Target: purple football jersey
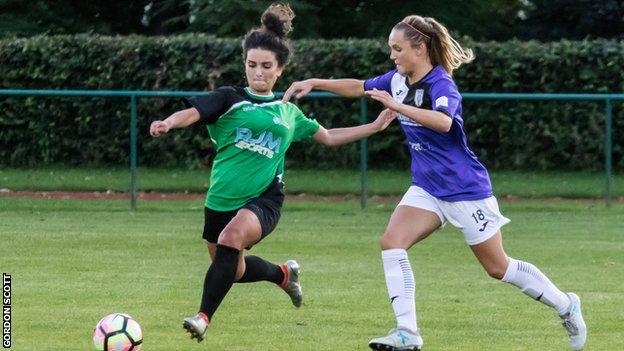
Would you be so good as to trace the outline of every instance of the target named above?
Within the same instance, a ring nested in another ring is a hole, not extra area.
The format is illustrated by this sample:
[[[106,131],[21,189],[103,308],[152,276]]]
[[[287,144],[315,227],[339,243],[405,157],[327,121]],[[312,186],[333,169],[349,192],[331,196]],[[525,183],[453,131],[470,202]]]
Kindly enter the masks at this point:
[[[412,184],[421,187],[435,197],[445,201],[464,201],[484,199],[493,195],[488,172],[469,148],[463,126],[461,97],[454,82],[448,73],[440,66],[435,66],[425,77],[413,84],[409,84],[406,77],[398,73],[396,69],[365,81],[364,90],[378,89],[387,91],[396,101],[419,108],[439,111],[451,117],[453,121],[450,131],[446,133],[438,132],[423,126],[409,118],[399,114],[398,119],[406,136],[411,157]]]

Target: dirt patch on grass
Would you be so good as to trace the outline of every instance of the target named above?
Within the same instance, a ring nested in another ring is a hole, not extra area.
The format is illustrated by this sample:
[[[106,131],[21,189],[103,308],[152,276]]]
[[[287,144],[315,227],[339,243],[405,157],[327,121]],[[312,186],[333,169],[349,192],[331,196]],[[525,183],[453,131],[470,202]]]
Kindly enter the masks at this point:
[[[15,197],[49,199],[86,200],[98,200],[102,199],[115,200],[130,200],[130,193],[109,191],[103,192],[79,192],[57,191],[13,191],[6,189],[0,189],[0,197]],[[526,201],[547,201],[551,203],[558,203],[596,204],[605,202],[603,198],[593,198],[573,199],[556,197],[548,198],[527,198],[509,196],[498,198],[499,202],[510,203]],[[147,192],[140,192],[137,194],[138,200],[145,200],[149,201],[160,200],[203,200],[205,197],[205,193],[169,193]],[[338,195],[287,194],[287,201],[327,201],[331,202],[350,201],[359,201],[360,196],[354,194]],[[402,196],[388,195],[375,195],[367,197],[367,201],[386,202],[398,203]],[[624,197],[613,198],[611,202],[624,204]]]

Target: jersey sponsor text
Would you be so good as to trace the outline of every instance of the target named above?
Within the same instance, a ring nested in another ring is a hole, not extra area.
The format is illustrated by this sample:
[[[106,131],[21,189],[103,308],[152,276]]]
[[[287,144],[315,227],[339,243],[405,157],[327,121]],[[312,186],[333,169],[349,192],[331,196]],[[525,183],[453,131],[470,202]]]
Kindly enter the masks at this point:
[[[242,127],[238,127],[236,133],[235,146],[241,149],[246,149],[250,151],[258,153],[269,158],[273,158],[274,154],[279,152],[282,139],[281,137],[274,139],[272,133],[264,131],[254,138],[250,129]]]

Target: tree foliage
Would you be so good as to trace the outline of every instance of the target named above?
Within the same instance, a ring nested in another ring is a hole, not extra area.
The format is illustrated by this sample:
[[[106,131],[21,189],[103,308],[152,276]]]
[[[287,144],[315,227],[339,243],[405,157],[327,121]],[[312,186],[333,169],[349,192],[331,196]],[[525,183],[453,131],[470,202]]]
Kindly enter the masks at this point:
[[[456,34],[469,36],[477,40],[507,40],[512,38],[550,40],[565,38],[580,39],[588,37],[621,38],[624,31],[624,2],[620,0],[488,0],[450,0],[442,2],[436,0],[402,1],[340,0],[289,0],[290,5],[296,13],[294,38],[369,38],[386,37],[391,27],[410,13],[437,18]],[[83,1],[61,0],[0,0],[0,38],[14,35],[25,36],[44,33],[55,34],[94,33],[110,35],[123,34],[164,35],[197,32],[216,35],[222,37],[239,37],[246,33],[252,26],[259,25],[259,15],[275,0],[103,0]]]
[[[620,0],[531,0],[526,20],[522,22],[520,29],[522,38],[536,38],[544,40],[555,40],[560,38],[581,39],[588,37],[619,38],[624,40],[624,1]]]

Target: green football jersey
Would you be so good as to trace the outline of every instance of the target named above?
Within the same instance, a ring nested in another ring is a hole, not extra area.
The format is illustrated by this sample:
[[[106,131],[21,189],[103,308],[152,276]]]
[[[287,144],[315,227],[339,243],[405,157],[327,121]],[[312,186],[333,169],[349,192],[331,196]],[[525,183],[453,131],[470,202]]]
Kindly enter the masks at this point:
[[[194,107],[200,112],[200,122],[204,123],[217,152],[213,162],[210,183],[205,204],[208,208],[219,211],[227,211],[241,208],[251,199],[259,196],[275,178],[283,176],[285,153],[293,141],[309,140],[319,129],[319,124],[314,120],[307,118],[295,104],[276,99],[274,95],[264,96],[252,93],[249,88],[221,87],[206,95],[183,99],[187,107]]]

